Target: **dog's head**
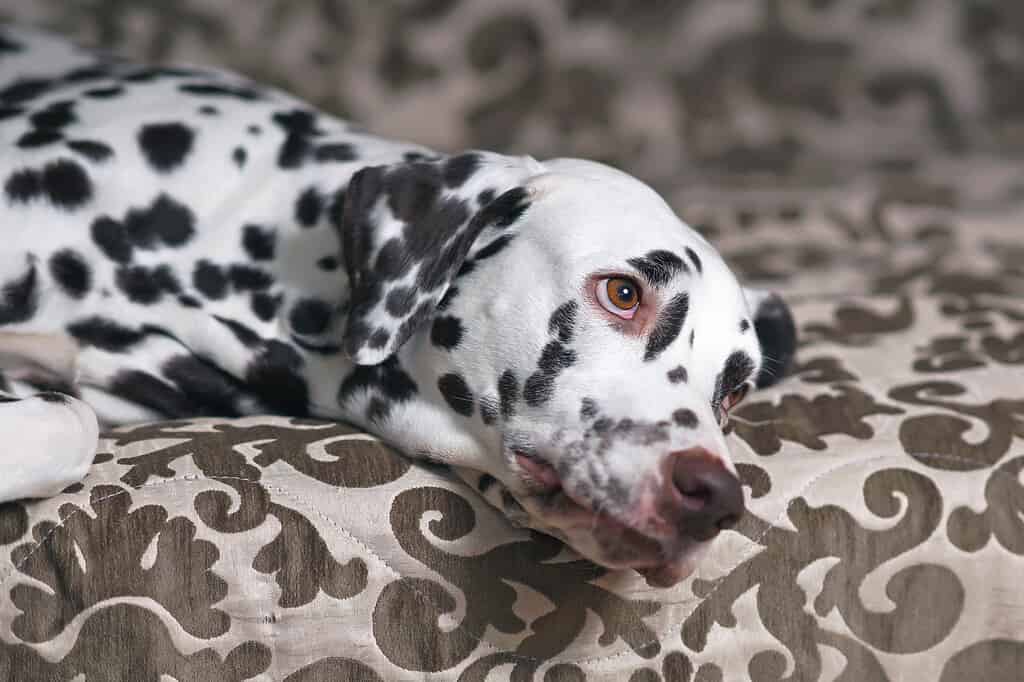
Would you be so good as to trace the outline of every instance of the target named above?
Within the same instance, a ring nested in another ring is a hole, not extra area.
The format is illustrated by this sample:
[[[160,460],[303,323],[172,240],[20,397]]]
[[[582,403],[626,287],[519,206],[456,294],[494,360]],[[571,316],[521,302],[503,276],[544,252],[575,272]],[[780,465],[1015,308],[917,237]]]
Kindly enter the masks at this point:
[[[690,572],[699,550],[743,513],[743,493],[720,428],[730,411],[751,388],[782,372],[794,352],[795,336],[788,308],[776,297],[743,289],[716,251],[697,233],[682,223],[655,192],[634,178],[600,164],[568,159],[545,162],[476,153],[440,160],[423,160],[361,170],[351,179],[340,236],[351,290],[344,336],[345,350],[358,366],[340,389],[341,404],[353,418],[411,453],[482,472],[485,482],[497,479],[505,486],[507,511],[524,513],[530,526],[560,537],[579,552],[604,566],[639,568],[653,584],[672,584]]]

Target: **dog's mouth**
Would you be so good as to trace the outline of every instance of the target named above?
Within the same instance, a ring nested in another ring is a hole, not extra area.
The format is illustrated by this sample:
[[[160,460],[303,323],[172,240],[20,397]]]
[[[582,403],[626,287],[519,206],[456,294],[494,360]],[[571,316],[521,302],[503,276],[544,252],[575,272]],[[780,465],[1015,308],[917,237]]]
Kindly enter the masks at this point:
[[[698,543],[679,536],[667,521],[659,518],[647,519],[642,527],[628,520],[610,514],[577,497],[566,487],[556,469],[536,454],[516,450],[514,457],[522,475],[530,489],[531,506],[535,505],[545,520],[555,523],[559,531],[582,531],[592,536],[600,550],[600,556],[589,558],[612,569],[632,568],[642,575],[652,587],[670,587],[686,577],[693,569],[689,558]]]

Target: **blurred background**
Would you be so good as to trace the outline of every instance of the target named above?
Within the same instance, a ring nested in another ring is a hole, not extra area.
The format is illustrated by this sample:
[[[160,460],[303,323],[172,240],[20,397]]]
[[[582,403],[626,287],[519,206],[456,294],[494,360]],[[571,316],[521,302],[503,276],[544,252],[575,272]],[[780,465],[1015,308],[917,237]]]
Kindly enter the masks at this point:
[[[863,272],[856,273],[857,290],[886,290],[885,277],[894,278],[892,242],[909,239],[944,245],[951,258],[957,248],[942,237],[943,210],[974,204],[1006,207],[1024,198],[1024,183],[1019,172],[1024,139],[1024,5],[1020,0],[208,0],[0,0],[0,20],[42,25],[90,45],[142,60],[224,66],[278,86],[377,133],[450,151],[478,147],[548,158],[567,154],[610,162],[653,184],[687,220],[721,243],[743,274],[784,284],[806,270],[883,268],[879,278],[863,284]],[[746,236],[733,243],[732,235],[762,228],[782,234],[810,215],[818,216],[793,244],[770,234],[754,252]],[[888,208],[896,202],[934,210],[909,230],[886,224]],[[815,243],[840,239],[861,244],[848,253],[816,249]],[[837,274],[836,291],[849,292],[849,283]],[[935,261],[935,252],[913,253]]]

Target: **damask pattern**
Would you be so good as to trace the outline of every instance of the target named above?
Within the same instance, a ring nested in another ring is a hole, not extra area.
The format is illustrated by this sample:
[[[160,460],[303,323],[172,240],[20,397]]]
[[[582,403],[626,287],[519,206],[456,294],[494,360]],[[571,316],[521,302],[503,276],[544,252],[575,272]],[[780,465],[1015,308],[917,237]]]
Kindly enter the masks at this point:
[[[1024,561],[1024,455],[1019,382],[1008,378],[1004,356],[976,352],[970,365],[921,372],[919,360],[935,356],[934,339],[960,334],[966,348],[983,349],[992,328],[962,323],[965,306],[1002,329],[1015,300],[959,294],[944,296],[875,296],[837,301],[806,300],[794,308],[806,338],[793,376],[738,408],[728,436],[750,496],[750,513],[716,545],[697,576],[672,589],[652,589],[634,574],[611,574],[574,556],[556,540],[514,528],[447,472],[413,465],[371,437],[338,424],[268,417],[159,423],[109,432],[87,481],[53,500],[5,505],[1,513],[0,675],[7,679],[122,679],[115,670],[139,671],[132,679],[158,679],[159,672],[185,679],[734,680],[832,680],[960,679],[985,671],[990,679],[1014,679],[1024,662],[1023,611],[1014,598]],[[894,325],[893,310],[911,321]]]
[[[304,0],[239,2],[156,2],[4,2],[7,17],[37,21],[133,57],[222,64],[279,85],[381,132],[444,148],[482,147],[610,160],[656,184],[682,216],[711,239],[746,282],[779,290],[792,304],[802,338],[794,372],[776,387],[752,395],[735,413],[727,435],[750,499],[745,520],[722,536],[695,576],[670,590],[649,588],[636,574],[607,574],[548,537],[515,528],[447,471],[412,464],[381,443],[344,425],[271,417],[163,422],[106,433],[89,478],[52,500],[0,505],[0,679],[178,680],[488,680],[773,681],[1019,680],[1024,663],[1024,417],[1024,192],[1014,154],[1022,150],[1024,13],[1014,1],[845,0],[632,2],[433,0],[397,4]]]

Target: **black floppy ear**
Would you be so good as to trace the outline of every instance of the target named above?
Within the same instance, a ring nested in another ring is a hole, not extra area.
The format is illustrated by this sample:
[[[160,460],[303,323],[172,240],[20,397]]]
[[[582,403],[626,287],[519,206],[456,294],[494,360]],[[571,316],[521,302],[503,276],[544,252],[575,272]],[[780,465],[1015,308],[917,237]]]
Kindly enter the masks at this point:
[[[756,379],[757,388],[767,387],[777,382],[789,372],[795,355],[797,342],[797,334],[794,320],[790,309],[780,296],[772,292],[758,289],[744,288],[744,295],[753,314],[755,330],[762,349],[763,359],[762,368]]]
[[[509,239],[501,232],[519,218],[529,205],[529,192],[519,184],[540,167],[530,158],[513,158],[477,151],[443,159],[409,161],[358,170],[348,185],[340,231],[343,264],[349,279],[350,295],[343,335],[343,350],[359,365],[376,365],[390,356],[433,316],[435,308],[468,258],[498,239]]]

